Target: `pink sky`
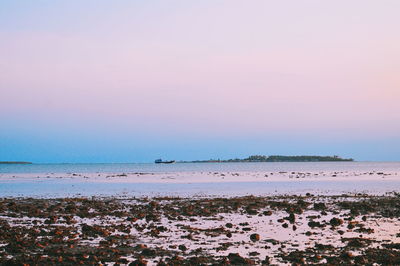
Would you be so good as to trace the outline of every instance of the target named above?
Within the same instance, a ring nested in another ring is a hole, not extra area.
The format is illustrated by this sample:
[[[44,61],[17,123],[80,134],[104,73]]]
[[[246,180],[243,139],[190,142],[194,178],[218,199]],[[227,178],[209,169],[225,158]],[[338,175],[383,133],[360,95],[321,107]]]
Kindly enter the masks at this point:
[[[74,125],[96,125],[105,124],[126,130],[162,131],[166,134],[179,132],[185,134],[241,136],[247,134],[264,135],[269,133],[296,132],[300,134],[323,134],[331,137],[394,138],[400,136],[400,26],[400,1],[231,1],[147,1],[143,3],[127,1],[87,1],[41,1],[37,3],[7,1],[0,3],[0,113],[12,124],[22,123],[26,119],[50,127],[61,120]]]

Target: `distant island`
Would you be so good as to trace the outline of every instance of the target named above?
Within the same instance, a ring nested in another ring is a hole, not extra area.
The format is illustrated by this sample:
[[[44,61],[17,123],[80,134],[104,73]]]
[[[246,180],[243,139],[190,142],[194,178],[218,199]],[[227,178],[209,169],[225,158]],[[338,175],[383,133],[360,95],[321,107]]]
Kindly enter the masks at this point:
[[[221,163],[236,162],[331,162],[344,161],[346,162],[355,160],[351,158],[347,159],[335,155],[335,156],[291,156],[273,155],[269,156],[259,155],[253,155],[243,159],[236,158],[236,159],[221,160],[219,159],[202,160],[190,161],[180,161],[180,163],[208,163],[213,162],[218,163],[223,162]]]
[[[32,164],[32,162],[18,161],[0,161],[0,164]]]

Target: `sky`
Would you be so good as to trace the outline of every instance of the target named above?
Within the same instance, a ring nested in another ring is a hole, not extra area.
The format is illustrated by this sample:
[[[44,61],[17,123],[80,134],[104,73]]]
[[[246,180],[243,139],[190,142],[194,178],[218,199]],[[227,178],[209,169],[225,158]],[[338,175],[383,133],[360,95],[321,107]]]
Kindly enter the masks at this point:
[[[246,157],[251,154],[316,155],[340,155],[362,161],[400,161],[400,0],[326,0],[239,1],[235,0],[170,1],[38,0],[1,0],[0,5],[0,160],[21,160],[41,163],[74,162],[150,162],[158,158],[184,160]]]

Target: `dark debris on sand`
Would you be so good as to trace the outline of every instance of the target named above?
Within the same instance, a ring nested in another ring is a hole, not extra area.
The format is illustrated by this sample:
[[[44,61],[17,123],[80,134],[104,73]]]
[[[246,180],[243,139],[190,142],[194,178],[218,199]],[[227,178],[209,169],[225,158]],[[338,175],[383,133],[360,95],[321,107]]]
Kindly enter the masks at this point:
[[[252,265],[287,264],[300,265],[304,264],[327,265],[400,265],[400,244],[393,239],[383,242],[367,236],[374,234],[374,229],[363,225],[372,218],[400,218],[400,198],[396,196],[372,196],[360,195],[352,196],[310,196],[293,196],[218,198],[185,199],[181,198],[140,198],[130,199],[108,198],[66,198],[54,199],[8,198],[0,199],[0,265],[100,265],[104,264],[125,265]],[[260,232],[245,221],[241,222],[225,220],[224,215],[239,214],[245,217],[259,217],[266,222],[275,214],[279,219],[272,219],[282,230],[299,231],[302,222],[308,227],[301,235],[310,239],[318,237],[323,238],[328,231],[338,236],[339,244],[329,244],[317,243],[311,246],[286,249],[287,243],[264,237],[269,232]],[[178,244],[166,237],[167,232],[173,234],[173,230],[180,230],[185,233],[179,238],[186,240],[188,244]],[[193,225],[200,219],[214,221],[221,221],[221,226],[202,228]],[[201,246],[207,244],[204,239],[218,239],[223,236],[225,241],[214,241],[213,252]],[[240,242],[228,241],[237,234],[247,235],[247,239]],[[242,245],[250,249],[246,253],[240,253],[229,250]],[[360,237],[344,237],[349,232],[358,233]],[[276,247],[276,251],[264,255],[272,247]],[[329,214],[329,218],[323,219]]]

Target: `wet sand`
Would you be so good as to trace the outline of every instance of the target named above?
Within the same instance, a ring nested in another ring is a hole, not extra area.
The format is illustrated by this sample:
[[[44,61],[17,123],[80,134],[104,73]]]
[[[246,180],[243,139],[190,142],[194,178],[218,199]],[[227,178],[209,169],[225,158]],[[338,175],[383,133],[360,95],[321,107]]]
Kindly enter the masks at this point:
[[[258,196],[291,194],[302,195],[309,193],[324,195],[334,195],[346,193],[356,193],[381,194],[400,190],[400,173],[395,171],[319,171],[301,172],[297,171],[281,172],[235,172],[163,172],[91,173],[21,173],[17,174],[7,173],[0,174],[0,197],[39,197],[43,198],[66,197],[116,196],[137,197],[158,197],[162,196],[185,197],[199,196],[228,197],[254,195]]]
[[[209,172],[193,171],[191,172],[146,172],[106,173],[102,172],[94,173],[21,173],[0,173],[0,182],[16,182],[20,181],[29,182],[36,182],[45,180],[90,182],[121,183],[172,183],[176,184],[193,183],[219,183],[242,182],[258,182],[262,181],[273,182],[278,182],[290,180],[295,181],[333,181],[337,182],[344,181],[356,181],[399,180],[400,175],[400,171],[311,171],[307,172],[295,171],[282,171],[268,172],[264,171],[256,172],[229,172],[223,171]]]
[[[128,198],[108,197],[39,199],[35,198],[4,198],[0,200],[0,264],[21,265],[46,265],[53,264],[76,265],[114,264],[121,265],[192,265],[295,264],[346,264],[389,264],[396,265],[400,264],[399,220],[400,216],[400,197],[396,194],[378,196],[361,194],[329,196],[307,194],[303,196],[283,196],[204,198],[174,198],[170,197],[150,198]]]

